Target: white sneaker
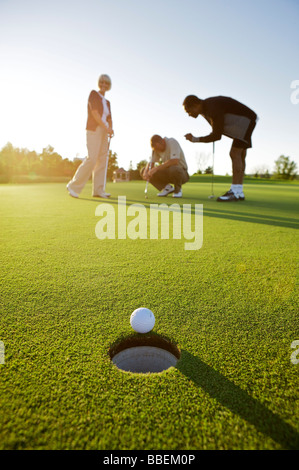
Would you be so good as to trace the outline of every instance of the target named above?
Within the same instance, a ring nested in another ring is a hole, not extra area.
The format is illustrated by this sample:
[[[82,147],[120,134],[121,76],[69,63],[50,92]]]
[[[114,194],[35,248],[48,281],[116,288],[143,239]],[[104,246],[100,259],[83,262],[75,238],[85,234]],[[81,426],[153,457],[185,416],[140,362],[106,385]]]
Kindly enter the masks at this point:
[[[69,185],[68,183],[66,187],[70,195],[71,196],[75,198],[78,198],[79,196],[77,193],[72,190],[69,186]]]
[[[102,192],[96,195],[93,195],[93,197],[108,198],[112,195],[110,193],[106,193],[105,191]]]
[[[245,200],[245,196],[243,192],[239,193],[238,192],[238,196],[240,201],[244,201]]]
[[[169,184],[164,187],[164,188],[161,192],[157,194],[157,196],[162,197],[168,196],[168,194],[172,193],[174,191],[174,187]]]
[[[172,196],[172,197],[177,198],[181,198],[183,194],[181,189],[179,192],[174,192]]]

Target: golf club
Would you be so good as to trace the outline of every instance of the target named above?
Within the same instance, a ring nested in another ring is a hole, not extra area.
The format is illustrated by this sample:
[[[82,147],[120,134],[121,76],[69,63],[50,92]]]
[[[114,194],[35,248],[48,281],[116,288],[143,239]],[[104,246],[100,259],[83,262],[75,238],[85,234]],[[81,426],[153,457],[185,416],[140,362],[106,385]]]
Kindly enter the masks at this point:
[[[215,197],[214,192],[214,164],[215,148],[215,142],[213,142],[213,146],[212,161],[212,193],[209,197],[209,199],[213,199]]]
[[[147,179],[146,183],[145,192],[144,190],[145,194],[145,198],[147,199],[148,198],[147,193],[148,189],[148,185],[149,181]],[[153,154],[153,152],[152,154],[149,161],[149,171],[152,167]]]

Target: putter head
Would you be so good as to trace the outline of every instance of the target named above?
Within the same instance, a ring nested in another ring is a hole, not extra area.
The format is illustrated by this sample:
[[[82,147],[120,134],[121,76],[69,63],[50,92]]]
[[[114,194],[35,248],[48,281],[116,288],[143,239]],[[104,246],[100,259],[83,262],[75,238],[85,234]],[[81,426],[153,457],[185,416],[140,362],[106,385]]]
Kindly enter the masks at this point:
[[[216,197],[213,195],[211,195],[207,198],[212,199]]]

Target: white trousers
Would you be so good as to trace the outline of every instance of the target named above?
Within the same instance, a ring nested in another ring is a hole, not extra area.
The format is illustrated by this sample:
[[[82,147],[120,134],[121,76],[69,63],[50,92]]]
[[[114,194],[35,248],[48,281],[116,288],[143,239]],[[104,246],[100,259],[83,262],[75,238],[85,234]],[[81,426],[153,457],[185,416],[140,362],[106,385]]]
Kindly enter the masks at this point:
[[[104,190],[107,155],[108,151],[108,135],[106,130],[98,126],[95,131],[86,130],[86,136],[88,155],[78,168],[73,178],[69,184],[72,190],[79,195],[92,174],[92,196],[100,195]]]

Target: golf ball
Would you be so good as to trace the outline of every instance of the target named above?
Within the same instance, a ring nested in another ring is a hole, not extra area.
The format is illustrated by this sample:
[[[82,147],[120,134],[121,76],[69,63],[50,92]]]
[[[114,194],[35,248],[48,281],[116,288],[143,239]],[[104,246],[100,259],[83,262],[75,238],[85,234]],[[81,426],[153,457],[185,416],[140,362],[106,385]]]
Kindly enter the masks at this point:
[[[141,333],[146,333],[152,330],[155,324],[155,319],[154,315],[152,311],[146,308],[138,308],[132,313],[130,319],[130,323],[132,327],[136,332]]]

